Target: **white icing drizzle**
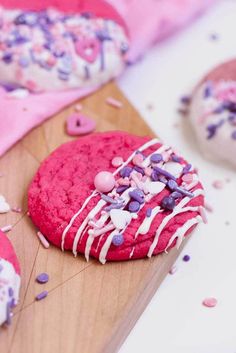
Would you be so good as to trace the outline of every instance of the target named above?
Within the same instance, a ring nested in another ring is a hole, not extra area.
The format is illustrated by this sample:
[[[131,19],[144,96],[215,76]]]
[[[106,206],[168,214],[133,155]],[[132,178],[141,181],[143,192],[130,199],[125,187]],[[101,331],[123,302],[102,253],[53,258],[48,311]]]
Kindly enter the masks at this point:
[[[157,214],[160,212],[160,206],[156,206],[156,207],[152,209],[152,212],[150,217],[145,217],[144,221],[143,221],[138,229],[135,234],[135,239],[137,238],[138,234],[144,234],[148,233],[149,230],[152,222]]]
[[[177,237],[177,241],[176,246],[178,250],[184,238],[184,236],[189,229],[194,225],[202,221],[202,217],[201,216],[197,216],[197,217],[190,219],[181,227],[177,229],[175,233],[173,234],[168,243],[168,244],[165,249],[165,252],[167,252],[167,250],[172,244]]]
[[[77,217],[85,208],[89,202],[92,198],[98,195],[98,193],[95,189],[90,196],[85,200],[83,204],[79,210],[71,219],[69,223],[65,228],[62,234],[61,248],[63,252],[64,250],[64,246],[66,234],[67,234],[73,223]],[[141,152],[150,147],[160,142],[159,139],[155,138],[142,145],[138,150]],[[132,160],[136,153],[136,151],[134,151],[124,163],[118,168],[116,170],[113,174],[114,176],[119,173],[120,170],[124,167]],[[76,238],[76,248],[75,245],[75,241],[74,241],[73,246],[73,252],[76,256],[77,253],[75,249],[76,249],[80,236],[81,232],[79,235],[77,231]]]
[[[175,208],[172,213],[165,217],[162,221],[162,222],[158,228],[154,238],[153,242],[150,247],[147,256],[150,257],[151,257],[158,243],[159,238],[161,233],[169,221],[177,215],[188,211],[198,211],[198,207],[194,207],[188,206],[190,207],[183,207],[190,201],[189,197],[184,197],[180,202]],[[197,197],[201,195],[204,195],[204,190],[202,189],[198,189],[194,191],[194,197]]]

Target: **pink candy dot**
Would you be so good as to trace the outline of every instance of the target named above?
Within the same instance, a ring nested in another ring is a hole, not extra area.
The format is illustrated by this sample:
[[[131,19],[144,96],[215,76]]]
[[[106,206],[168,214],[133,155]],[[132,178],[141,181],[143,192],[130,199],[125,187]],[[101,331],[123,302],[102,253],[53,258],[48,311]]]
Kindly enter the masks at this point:
[[[112,160],[111,164],[113,165],[111,166],[117,167],[121,166],[123,163],[124,162],[122,157],[114,157]]]
[[[205,298],[202,303],[204,306],[209,307],[215,307],[217,304],[217,299],[212,297],[208,297],[210,298]]]
[[[192,183],[193,181],[193,175],[189,173],[188,173],[184,175],[183,174],[182,180],[188,184]]]
[[[105,193],[109,192],[114,188],[115,184],[115,179],[112,173],[105,171],[101,171],[95,176],[94,180],[94,184],[97,191],[101,192],[105,192]]]
[[[144,158],[143,158],[142,154],[139,153],[134,156],[132,161],[134,165],[141,167],[142,167],[142,163]]]
[[[150,177],[151,175],[153,170],[151,169],[153,168],[148,167],[146,168],[145,169],[145,175]]]
[[[212,184],[213,187],[217,189],[222,189],[224,185],[223,181],[219,180],[215,180]]]

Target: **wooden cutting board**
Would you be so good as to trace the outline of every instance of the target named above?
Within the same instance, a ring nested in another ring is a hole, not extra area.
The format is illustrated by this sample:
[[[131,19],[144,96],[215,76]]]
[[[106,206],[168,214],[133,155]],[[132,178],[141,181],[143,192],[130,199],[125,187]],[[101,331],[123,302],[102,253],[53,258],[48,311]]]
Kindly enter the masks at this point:
[[[71,253],[62,253],[59,249],[52,247],[46,250],[38,241],[35,228],[27,215],[27,187],[42,160],[52,151],[62,143],[73,139],[65,134],[65,123],[66,117],[75,110],[72,105],[32,131],[0,159],[0,171],[5,174],[0,179],[0,191],[12,206],[21,206],[23,210],[21,214],[11,212],[5,215],[0,215],[0,228],[8,224],[14,225],[13,229],[8,235],[14,245],[22,266],[22,282],[20,302],[16,309],[11,327],[0,329],[0,353],[116,353],[154,294],[176,259],[179,253],[175,248],[167,254],[147,259],[102,265],[94,260],[87,263],[83,256],[73,257]],[[97,130],[101,131],[121,129],[139,135],[154,135],[136,111],[112,82],[91,96],[80,102],[83,106],[83,111],[97,120]],[[117,109],[104,102],[109,95],[123,102],[123,109]],[[51,279],[46,285],[41,285],[35,282],[36,276],[42,272],[47,272]],[[35,295],[44,290],[49,290],[49,296],[41,302],[35,302]]]

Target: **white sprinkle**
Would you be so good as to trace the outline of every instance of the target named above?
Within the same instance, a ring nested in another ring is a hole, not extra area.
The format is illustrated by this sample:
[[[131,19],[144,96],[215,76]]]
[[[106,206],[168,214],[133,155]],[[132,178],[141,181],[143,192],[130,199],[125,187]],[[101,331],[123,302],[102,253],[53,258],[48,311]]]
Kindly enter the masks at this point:
[[[50,245],[46,238],[44,236],[39,230],[37,233],[37,235],[40,241],[45,248],[49,248]]]
[[[111,97],[109,97],[106,99],[106,103],[116,108],[120,108],[118,109],[122,108],[123,105],[122,102],[119,101]]]
[[[12,231],[13,226],[11,225],[7,225],[3,227],[2,226],[1,231],[5,233],[10,231],[11,229]]]
[[[25,98],[29,96],[29,91],[27,89],[23,89],[19,88],[21,89],[17,89],[7,94],[8,98],[24,99]]]

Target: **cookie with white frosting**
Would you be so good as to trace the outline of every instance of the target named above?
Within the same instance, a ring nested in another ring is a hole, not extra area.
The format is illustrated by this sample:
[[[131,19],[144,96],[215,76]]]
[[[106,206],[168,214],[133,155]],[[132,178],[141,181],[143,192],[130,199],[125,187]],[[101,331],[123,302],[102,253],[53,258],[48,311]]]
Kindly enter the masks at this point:
[[[15,252],[10,242],[5,234],[0,231],[0,325],[5,324],[10,324],[11,322],[12,310],[17,304],[19,298],[20,280],[20,270],[19,263],[16,256]]]
[[[204,155],[205,156],[215,161],[224,160],[236,167],[236,60],[232,60],[219,66],[208,74],[195,89],[190,106],[190,119],[198,140],[201,149]]]
[[[103,133],[96,133],[65,144],[60,147],[55,151],[42,163],[29,188],[28,201],[30,217],[38,228],[49,241],[63,250],[71,250],[74,254],[83,253],[87,260],[92,256],[104,263],[108,260],[114,261],[150,257],[164,251],[168,251],[174,245],[180,246],[185,236],[190,233],[203,218],[204,192],[195,169],[180,156],[170,147],[160,142],[157,138],[140,137],[124,132],[115,131]]]
[[[48,9],[43,11],[7,10],[0,7],[0,80],[2,84],[21,86],[33,91],[65,90],[75,88],[96,87],[119,75],[125,66],[125,55],[128,49],[129,41],[122,26],[111,19],[97,17],[87,13],[83,14],[66,14],[54,9]]]

